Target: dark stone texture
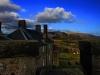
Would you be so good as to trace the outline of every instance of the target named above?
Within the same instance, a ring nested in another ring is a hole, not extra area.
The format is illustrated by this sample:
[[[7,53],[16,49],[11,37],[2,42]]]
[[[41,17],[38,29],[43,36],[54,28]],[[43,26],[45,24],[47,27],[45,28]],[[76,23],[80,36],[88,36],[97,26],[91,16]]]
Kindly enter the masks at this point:
[[[39,50],[38,52],[39,48],[39,43],[36,41],[31,41],[33,40],[27,41],[21,40],[17,41],[19,40],[15,41],[15,40],[10,41],[12,40],[8,41],[0,41],[0,57],[7,57],[20,56],[35,56],[39,55]]]
[[[100,63],[100,59],[99,61],[100,57],[100,42],[98,41],[79,41],[80,57],[80,66],[83,71],[85,75],[100,75],[100,64],[99,66]]]

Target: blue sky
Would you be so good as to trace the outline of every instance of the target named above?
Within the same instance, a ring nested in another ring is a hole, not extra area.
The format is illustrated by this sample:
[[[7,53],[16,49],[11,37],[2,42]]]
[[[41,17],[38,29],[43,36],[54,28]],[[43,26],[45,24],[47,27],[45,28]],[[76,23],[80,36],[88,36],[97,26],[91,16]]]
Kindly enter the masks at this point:
[[[47,25],[48,23],[48,28],[52,31],[66,31],[64,32],[72,31],[77,32],[88,33],[96,35],[100,35],[100,4],[100,0],[23,0],[0,0],[0,7],[2,8],[0,12],[0,19],[2,22],[2,29],[4,33],[6,33],[14,31],[16,28],[17,30],[17,23],[16,23],[19,19],[23,19],[27,20],[27,28],[35,28],[33,27],[37,24],[41,24],[42,25],[46,23]],[[5,16],[6,14],[6,18]]]

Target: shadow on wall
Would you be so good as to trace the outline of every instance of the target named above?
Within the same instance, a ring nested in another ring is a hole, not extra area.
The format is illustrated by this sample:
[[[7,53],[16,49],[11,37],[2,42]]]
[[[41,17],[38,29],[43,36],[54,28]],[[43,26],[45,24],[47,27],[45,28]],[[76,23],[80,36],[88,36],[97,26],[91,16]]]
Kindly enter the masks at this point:
[[[100,64],[99,66],[100,63],[100,59],[99,61],[100,57],[100,42],[98,41],[79,41],[80,57],[80,67],[83,71],[85,75],[100,75]]]
[[[54,69],[50,70],[46,70],[48,71],[42,70],[40,75],[84,75],[82,71],[78,69]]]

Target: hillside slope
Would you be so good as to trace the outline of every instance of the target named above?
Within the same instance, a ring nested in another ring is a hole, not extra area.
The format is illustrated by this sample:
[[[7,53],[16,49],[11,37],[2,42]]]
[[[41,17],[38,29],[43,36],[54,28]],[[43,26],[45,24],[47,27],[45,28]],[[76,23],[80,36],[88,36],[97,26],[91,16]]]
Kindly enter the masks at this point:
[[[77,38],[99,38],[96,36],[91,34],[83,33],[71,32],[48,32],[48,36],[51,38],[60,38],[64,37]]]

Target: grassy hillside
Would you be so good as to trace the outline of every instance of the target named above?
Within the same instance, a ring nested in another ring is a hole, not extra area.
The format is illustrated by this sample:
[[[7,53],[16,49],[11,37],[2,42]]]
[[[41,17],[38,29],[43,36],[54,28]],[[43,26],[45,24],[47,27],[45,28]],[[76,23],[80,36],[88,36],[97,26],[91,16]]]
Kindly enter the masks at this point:
[[[68,38],[100,38],[96,36],[91,34],[83,33],[71,32],[48,32],[48,36],[53,39],[57,39]]]

